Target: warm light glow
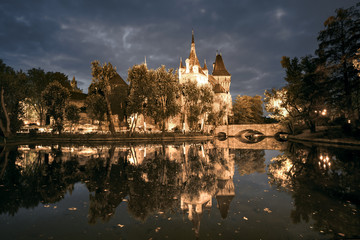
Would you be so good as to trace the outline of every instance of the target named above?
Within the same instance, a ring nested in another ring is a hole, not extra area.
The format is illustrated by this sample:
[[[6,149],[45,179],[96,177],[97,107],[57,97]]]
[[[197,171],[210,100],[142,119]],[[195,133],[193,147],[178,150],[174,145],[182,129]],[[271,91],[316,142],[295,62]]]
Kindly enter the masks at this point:
[[[319,157],[319,161],[318,163],[320,168],[321,168],[325,169],[330,168],[331,165],[330,158],[326,153],[324,154],[325,153],[320,153]]]

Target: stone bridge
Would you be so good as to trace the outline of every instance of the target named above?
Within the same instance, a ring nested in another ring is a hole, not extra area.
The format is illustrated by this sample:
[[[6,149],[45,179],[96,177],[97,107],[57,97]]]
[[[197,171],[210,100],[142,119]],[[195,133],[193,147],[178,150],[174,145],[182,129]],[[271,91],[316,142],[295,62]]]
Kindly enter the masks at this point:
[[[273,150],[279,150],[283,151],[283,150],[287,149],[288,143],[289,142],[281,142],[272,137],[268,137],[258,142],[254,143],[251,144],[242,142],[240,138],[235,137],[231,137],[226,139],[222,140],[216,138],[213,143],[216,148],[231,149],[244,149]]]
[[[224,135],[222,136],[231,137],[240,136],[243,132],[248,131],[256,131],[261,133],[265,136],[275,136],[277,133],[282,132],[287,132],[287,128],[279,124],[239,124],[237,125],[222,125],[215,128],[214,132],[215,136]]]

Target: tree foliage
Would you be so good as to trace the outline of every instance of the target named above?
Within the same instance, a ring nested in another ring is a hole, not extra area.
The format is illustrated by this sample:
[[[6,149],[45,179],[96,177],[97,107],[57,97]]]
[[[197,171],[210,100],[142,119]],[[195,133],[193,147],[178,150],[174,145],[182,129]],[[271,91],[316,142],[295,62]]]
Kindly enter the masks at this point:
[[[177,100],[179,89],[179,85],[176,77],[173,72],[173,69],[166,70],[164,65],[156,70],[152,70],[148,72],[149,78],[153,84],[153,87],[149,93],[147,101],[147,106],[148,115],[153,118],[155,122],[159,122],[163,133],[165,130],[165,124],[168,119],[179,113],[180,107]]]
[[[87,113],[91,119],[98,120],[99,122],[99,126],[101,125],[101,121],[104,121],[106,112],[106,105],[105,98],[100,94],[89,94],[87,97],[85,102]]]
[[[234,121],[234,122],[239,124],[250,123],[263,123],[263,110],[261,96],[257,95],[253,97],[244,95],[245,96],[242,96],[238,95],[233,105]]]
[[[27,78],[28,86],[26,90],[27,96],[26,102],[32,106],[35,110],[39,117],[40,123],[42,126],[45,122],[45,116],[46,112],[44,102],[42,102],[42,98],[40,93],[44,91],[45,89],[51,82],[56,81],[60,83],[64,87],[69,90],[71,90],[71,86],[67,76],[65,74],[58,72],[46,72],[40,68],[32,68],[27,71]]]
[[[69,96],[70,95],[69,90],[62,86],[59,82],[55,81],[48,85],[42,93],[41,96],[48,115],[54,118],[55,123],[53,127],[54,132],[55,131],[59,131],[59,135],[63,129],[63,123],[65,110],[66,102]]]
[[[22,72],[15,72],[12,68],[8,66],[0,59],[0,135],[7,137],[16,132],[20,127],[22,123],[20,119],[23,113],[21,102],[25,99],[26,94],[25,90],[27,89],[26,84],[26,75]]]
[[[359,71],[358,74],[359,78],[360,76],[360,47],[357,51],[356,55],[358,56],[353,60],[353,65],[355,69]]]
[[[115,133],[115,125],[112,112],[110,98],[111,91],[110,80],[111,79],[116,75],[116,68],[112,66],[113,65],[109,62],[110,63],[105,63],[101,66],[99,61],[96,60],[91,63],[92,73],[93,78],[92,79],[93,83],[97,83],[99,87],[104,94],[105,102],[106,102],[107,114],[107,118],[109,122],[109,129],[111,133]]]
[[[207,119],[207,114],[212,111],[212,105],[214,97],[214,93],[209,85],[204,85],[198,86],[196,82],[192,81],[188,81],[183,83],[181,87],[182,88],[183,102],[184,106],[183,119],[184,122],[187,121],[189,125],[189,128],[193,131],[199,130],[198,123],[201,119],[202,127]]]
[[[270,117],[274,118],[282,123],[286,124],[291,132],[295,132],[295,126],[303,122],[312,132],[316,132],[316,124],[319,119],[324,118],[324,115],[328,114],[327,110],[329,107],[327,99],[327,90],[324,86],[327,76],[323,68],[319,67],[318,59],[308,56],[307,56],[300,59],[296,58],[291,59],[287,57],[283,57],[281,62],[282,66],[286,71],[285,79],[287,83],[286,86],[278,90],[265,91],[265,107],[267,111],[273,114]]]
[[[70,132],[72,132],[72,125],[78,123],[80,119],[80,110],[77,106],[73,104],[70,104],[66,106],[65,110],[65,114],[66,118],[70,123]]]
[[[325,30],[320,31],[318,38],[319,46],[316,52],[319,57],[321,62],[330,73],[329,84],[329,96],[333,103],[333,107],[335,107],[339,113],[347,117],[354,123],[355,117],[359,112],[360,104],[359,98],[360,96],[360,81],[355,70],[352,65],[356,52],[360,47],[360,14],[359,10],[360,2],[356,5],[347,9],[336,9],[336,16],[330,16],[324,23]]]
[[[223,124],[224,124],[224,118],[226,117],[227,111],[225,104],[221,99],[219,105],[218,109],[214,108],[208,113],[207,119],[207,123],[211,125],[215,128],[220,125]]]
[[[145,64],[140,65],[135,65],[131,68],[129,68],[127,81],[129,82],[129,93],[127,107],[127,112],[128,116],[131,116],[133,120],[130,126],[130,131],[134,131],[136,124],[138,115],[142,114],[144,117],[149,116],[149,112],[147,106],[147,104],[149,93],[151,93],[154,86],[154,84],[151,80],[150,74],[148,74],[148,70]]]

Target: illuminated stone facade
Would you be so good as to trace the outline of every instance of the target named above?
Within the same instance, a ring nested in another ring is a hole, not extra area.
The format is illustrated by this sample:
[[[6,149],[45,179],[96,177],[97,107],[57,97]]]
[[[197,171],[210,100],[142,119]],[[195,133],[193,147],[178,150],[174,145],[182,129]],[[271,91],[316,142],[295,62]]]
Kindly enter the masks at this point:
[[[196,82],[199,86],[204,85],[208,85],[214,90],[215,98],[213,104],[214,109],[217,111],[220,107],[224,107],[226,110],[226,116],[224,117],[223,124],[228,124],[228,117],[232,115],[231,113],[232,105],[232,100],[230,92],[231,74],[227,70],[223,61],[221,54],[217,53],[216,56],[215,61],[213,64],[213,69],[212,74],[209,74],[209,70],[206,63],[205,59],[203,67],[200,64],[196,53],[194,35],[193,31],[192,38],[191,47],[189,57],[185,61],[185,66],[180,58],[180,65],[178,71],[180,84],[184,83],[188,81],[192,81]]]

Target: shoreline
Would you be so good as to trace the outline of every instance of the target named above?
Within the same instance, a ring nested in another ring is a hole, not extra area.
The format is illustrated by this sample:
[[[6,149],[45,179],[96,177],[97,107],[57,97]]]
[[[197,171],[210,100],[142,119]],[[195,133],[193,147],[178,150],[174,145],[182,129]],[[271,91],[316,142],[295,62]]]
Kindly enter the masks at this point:
[[[125,135],[118,135],[86,134],[77,134],[49,135],[41,135],[31,136],[27,134],[23,134],[19,135],[16,135],[7,140],[6,143],[1,139],[0,146],[11,145],[19,145],[28,144],[43,143],[45,142],[49,144],[66,143],[129,143],[155,143],[164,142],[171,143],[169,142],[200,141],[207,141],[211,140],[215,137],[211,135],[189,134],[165,134],[163,137],[161,134],[151,135],[145,135],[141,136],[140,134],[130,137]]]
[[[321,131],[314,133],[307,132],[296,135],[289,135],[288,138],[289,141],[298,142],[315,143],[319,143],[328,145],[349,146],[360,146],[360,140],[353,137],[346,136],[341,134],[326,133],[326,129],[325,131]]]

